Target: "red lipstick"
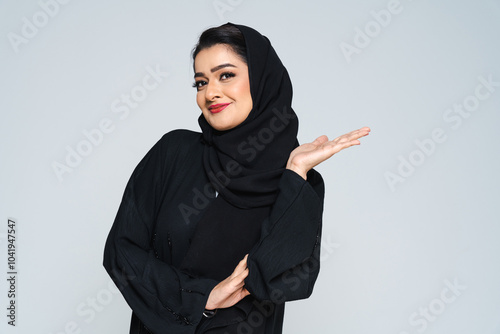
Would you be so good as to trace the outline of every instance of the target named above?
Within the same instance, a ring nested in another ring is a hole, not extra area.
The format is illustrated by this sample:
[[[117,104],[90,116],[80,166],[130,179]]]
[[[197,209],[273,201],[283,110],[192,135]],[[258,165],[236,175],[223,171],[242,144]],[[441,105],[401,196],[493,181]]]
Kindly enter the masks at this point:
[[[216,113],[220,112],[226,108],[230,103],[223,103],[219,104],[211,105],[211,106],[207,108],[209,109],[211,113]]]

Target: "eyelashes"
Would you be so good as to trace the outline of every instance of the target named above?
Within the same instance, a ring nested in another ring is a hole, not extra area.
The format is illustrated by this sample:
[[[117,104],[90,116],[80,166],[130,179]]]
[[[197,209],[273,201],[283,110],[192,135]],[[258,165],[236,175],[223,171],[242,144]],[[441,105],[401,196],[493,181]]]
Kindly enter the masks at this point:
[[[222,81],[235,77],[235,73],[231,72],[222,72],[219,79]],[[197,88],[198,90],[202,87],[207,84],[207,82],[203,80],[197,80],[199,81],[195,81],[192,85],[192,87]]]
[[[232,72],[225,72],[223,73],[222,73],[220,78],[221,80],[224,75],[225,77],[226,75],[227,79],[234,77],[236,75]]]

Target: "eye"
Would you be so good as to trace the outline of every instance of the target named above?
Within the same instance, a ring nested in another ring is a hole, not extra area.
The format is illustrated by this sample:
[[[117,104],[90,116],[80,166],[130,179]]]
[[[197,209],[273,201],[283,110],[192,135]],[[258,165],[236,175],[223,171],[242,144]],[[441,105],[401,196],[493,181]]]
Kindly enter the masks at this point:
[[[231,72],[225,72],[221,74],[220,79],[221,80],[226,80],[230,78],[235,77],[235,74]]]
[[[197,88],[198,91],[202,86],[206,85],[206,81],[200,80],[193,82],[193,84],[192,87]]]

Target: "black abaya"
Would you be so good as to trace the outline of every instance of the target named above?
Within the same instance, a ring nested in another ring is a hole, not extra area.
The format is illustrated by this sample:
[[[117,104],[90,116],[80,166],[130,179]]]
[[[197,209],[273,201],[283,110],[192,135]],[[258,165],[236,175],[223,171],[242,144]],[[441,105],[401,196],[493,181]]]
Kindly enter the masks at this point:
[[[146,329],[153,333],[228,333],[247,332],[272,334],[281,333],[285,301],[307,298],[311,293],[319,271],[319,258],[324,189],[322,178],[315,170],[308,171],[307,180],[285,167],[290,152],[298,145],[296,137],[298,122],[291,106],[292,91],[289,76],[266,37],[246,26],[236,26],[243,33],[246,43],[253,108],[246,120],[234,129],[222,132],[213,130],[200,115],[201,133],[178,129],[167,134],[152,148],[135,169],[128,183],[119,209],[106,243],[104,266],[119,288],[133,311],[131,333],[139,333]],[[205,319],[202,314],[211,290],[230,273],[247,252],[249,273],[244,286],[252,294],[233,307],[219,310],[213,318]],[[273,136],[263,150],[255,150],[251,158],[242,146],[250,135],[259,137],[264,131]],[[238,173],[227,173],[227,166],[238,166]],[[221,174],[227,182],[221,183]]]

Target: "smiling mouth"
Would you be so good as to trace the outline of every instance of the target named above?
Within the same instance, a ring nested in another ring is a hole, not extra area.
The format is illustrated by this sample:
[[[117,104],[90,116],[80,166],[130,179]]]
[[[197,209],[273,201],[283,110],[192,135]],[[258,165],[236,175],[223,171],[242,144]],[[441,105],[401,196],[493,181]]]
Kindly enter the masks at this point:
[[[211,113],[218,113],[225,109],[226,107],[230,105],[230,103],[225,103],[223,104],[219,104],[213,105],[208,108]]]

